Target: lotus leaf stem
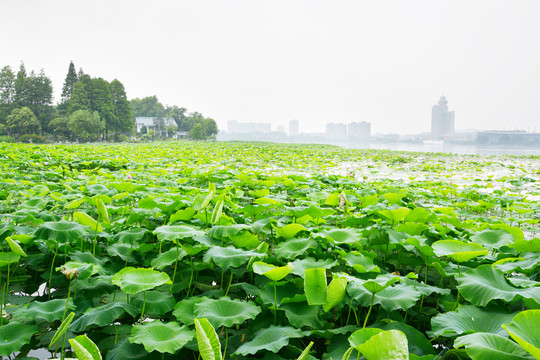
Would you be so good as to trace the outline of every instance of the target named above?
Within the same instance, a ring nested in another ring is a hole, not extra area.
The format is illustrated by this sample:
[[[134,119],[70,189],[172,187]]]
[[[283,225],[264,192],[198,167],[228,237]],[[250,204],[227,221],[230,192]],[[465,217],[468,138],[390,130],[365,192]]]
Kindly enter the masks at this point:
[[[225,294],[225,296],[227,296],[233,279],[233,270],[231,267],[231,273],[227,288]]]
[[[53,257],[51,264],[49,277],[48,296],[48,300],[50,300],[51,294],[52,276],[55,261],[58,251],[58,245],[57,247]]]
[[[225,332],[225,343],[224,347],[223,356],[222,360],[226,360],[225,359],[228,343],[228,329],[225,327],[224,326]]]
[[[277,323],[277,296],[276,283],[277,283],[274,279],[274,325],[278,324]]]
[[[144,314],[146,302],[146,291],[144,291],[143,294],[143,305],[141,313],[141,317],[139,323],[142,324],[142,322]]]
[[[172,292],[175,279],[177,270],[178,259],[179,253],[179,248],[178,241],[176,241],[176,253],[175,264],[174,268],[173,275],[170,288],[170,292]]]
[[[372,296],[370,306],[368,312],[366,316],[363,324],[363,328],[365,328],[369,317],[373,306],[374,299],[375,293],[372,293]]]

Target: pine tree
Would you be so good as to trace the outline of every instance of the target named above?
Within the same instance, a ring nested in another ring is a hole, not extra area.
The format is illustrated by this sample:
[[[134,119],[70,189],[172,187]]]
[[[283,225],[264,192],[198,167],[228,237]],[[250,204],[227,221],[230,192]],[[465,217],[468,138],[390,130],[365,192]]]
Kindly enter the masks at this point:
[[[26,82],[27,76],[26,69],[22,61],[14,83],[15,94],[14,95],[14,102],[18,107],[24,106],[25,101],[27,96],[26,91],[27,93]]]
[[[73,88],[75,83],[80,80],[79,79],[73,62],[72,60],[69,65],[68,72],[66,76],[62,90],[60,104],[66,104],[69,100],[70,99],[73,92]]]
[[[109,85],[112,100],[114,108],[114,113],[117,119],[117,123],[114,130],[115,136],[122,132],[131,132],[133,128],[133,122],[131,109],[126,95],[124,86],[119,80],[115,79]]]

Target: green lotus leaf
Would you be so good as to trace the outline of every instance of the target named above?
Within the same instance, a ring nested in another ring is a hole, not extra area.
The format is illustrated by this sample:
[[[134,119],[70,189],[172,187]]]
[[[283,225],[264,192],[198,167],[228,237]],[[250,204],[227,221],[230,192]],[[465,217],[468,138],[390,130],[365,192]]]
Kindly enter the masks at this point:
[[[427,223],[432,215],[432,213],[428,210],[424,208],[418,207],[412,210],[405,216],[404,221],[408,222],[417,223]]]
[[[501,325],[508,333],[521,347],[534,356],[535,359],[540,359],[540,310],[527,310],[519,313],[513,318],[511,323]]]
[[[373,304],[380,304],[383,309],[387,311],[391,311],[399,309],[407,310],[411,307],[419,300],[422,295],[422,293],[414,288],[414,287],[403,284],[398,284],[398,285],[386,288],[379,292],[375,293]],[[349,294],[362,306],[368,307],[371,302],[372,293],[368,291],[365,287],[355,282],[350,282],[348,288]]]
[[[155,229],[153,232],[158,238],[161,241],[167,240],[168,241],[174,241],[179,239],[190,238],[194,238],[199,237],[205,235],[204,231],[202,231],[186,225],[177,225],[175,226],[161,226]]]
[[[318,243],[314,240],[310,238],[298,238],[296,239],[291,239],[285,242],[280,243],[275,250],[275,254],[279,257],[284,258],[290,260],[294,259],[299,256],[307,254],[308,250],[318,247]]]
[[[9,264],[17,263],[20,259],[20,255],[17,254],[13,252],[0,252],[0,267],[3,267],[8,265]]]
[[[500,299],[506,302],[512,302],[521,298],[528,299],[532,299],[540,304],[540,287],[519,288],[509,284],[502,271],[493,268],[488,264],[483,264],[474,269],[470,269],[461,276],[457,278],[458,284],[458,288],[462,296],[468,301],[477,306],[486,306],[491,300]]]
[[[195,306],[200,302],[209,298],[203,297],[192,296],[192,297],[177,302],[174,308],[173,315],[181,322],[186,325],[190,325],[194,324],[195,312]]]
[[[341,252],[342,256],[341,255],[342,259],[346,261],[346,263],[359,273],[367,273],[369,272],[380,273],[380,269],[376,264],[375,266],[371,257],[363,255],[362,253],[355,251],[349,252]]]
[[[169,219],[169,223],[173,223],[179,221],[187,221],[191,220],[196,213],[196,211],[190,207],[187,207],[189,208],[179,210],[175,213],[171,215]]]
[[[221,345],[219,339],[215,330],[213,326],[209,323],[207,319],[203,318],[199,319],[194,319],[195,328],[196,332],[196,336],[199,352],[203,360],[221,360],[222,356],[221,349]]]
[[[488,250],[485,249],[482,245],[474,243],[467,243],[457,240],[441,240],[433,243],[432,246],[434,253],[439,257],[443,256],[447,256],[459,263],[464,262],[479,256],[483,256],[488,254]]]
[[[513,243],[515,239],[513,235],[504,230],[484,230],[471,236],[471,239],[474,243],[482,245],[489,250],[496,249]]]
[[[423,295],[428,296],[434,293],[442,295],[447,295],[451,293],[450,289],[445,289],[434,286],[428,285],[422,282],[419,282],[415,280],[406,278],[408,279],[403,280],[403,281],[406,285],[414,287],[416,290],[420,291]]]
[[[260,289],[259,295],[264,304],[271,306],[273,306],[276,299],[277,301],[278,306],[283,303],[303,301],[307,301],[303,290],[301,287],[301,282],[286,281],[282,281],[277,283],[269,282]],[[274,294],[274,285],[275,283],[276,294]]]
[[[86,190],[91,194],[96,195],[108,195],[111,191],[105,186],[101,184],[94,184],[86,186]]]
[[[54,240],[58,243],[62,243],[71,242],[78,240],[87,233],[87,228],[80,224],[76,222],[70,222],[63,220],[55,222],[46,222],[39,227],[36,231],[34,235],[37,238],[44,240]]]
[[[293,223],[285,226],[281,228],[276,228],[276,233],[278,237],[282,237],[286,239],[289,239],[295,237],[299,232],[304,231],[309,231],[302,225],[297,223]]]
[[[129,338],[125,338],[123,339],[119,339],[115,345],[112,349],[108,351],[106,359],[109,360],[123,360],[127,359],[134,360],[157,360],[162,359],[158,352],[148,353],[141,344],[130,343]]]
[[[454,347],[457,348],[464,347],[468,356],[473,360],[495,359],[516,360],[532,360],[534,358],[514,342],[505,337],[491,333],[474,333],[476,334],[465,335],[457,338],[454,342]]]
[[[404,333],[407,338],[409,355],[414,354],[420,357],[427,355],[435,355],[437,352],[433,346],[423,333],[419,331],[413,327],[401,322],[391,321],[385,325],[381,327],[384,330],[398,330]]]
[[[33,324],[25,324],[13,321],[0,327],[0,350],[0,356],[9,356],[16,352],[21,350],[22,346],[29,343],[32,337],[38,330],[37,325]]]
[[[268,328],[259,330],[253,339],[241,345],[236,351],[237,354],[242,355],[254,354],[262,350],[266,350],[275,353],[284,347],[287,346],[291,338],[300,338],[304,336],[301,330],[288,326],[282,327],[273,325]]]
[[[512,273],[518,270],[522,273],[529,274],[537,268],[540,264],[540,256],[535,253],[530,253],[526,254],[523,254],[522,257],[516,258],[507,258],[501,259],[493,263],[491,266],[502,271],[505,273]]]
[[[369,280],[364,281],[355,279],[354,283],[363,286],[367,290],[372,293],[377,293],[385,289],[390,286],[396,282],[401,280],[401,278],[397,276],[387,275],[378,275],[375,279]]]
[[[163,323],[160,321],[154,321],[140,325],[133,326],[132,334],[129,339],[131,343],[135,343],[142,344],[147,352],[156,351],[163,353],[169,353],[173,354],[178,350],[185,346],[189,341],[193,339],[195,335],[194,331],[190,330],[185,326],[180,327],[176,322]]]
[[[97,221],[87,214],[83,212],[74,212],[73,215],[73,219],[80,224],[85,226],[90,227],[91,231],[93,232],[97,231],[98,232],[102,232],[103,228],[99,224]]]
[[[113,241],[131,244],[136,243],[143,239],[143,238],[148,231],[148,229],[140,228],[134,228],[126,230],[120,232],[113,237]]]
[[[331,259],[321,260],[317,260],[311,257],[307,257],[300,260],[296,260],[292,262],[293,267],[292,274],[302,277],[306,276],[305,275],[305,270],[312,268],[321,268],[330,269],[337,265],[337,261]]]
[[[400,222],[404,220],[411,210],[411,209],[403,207],[395,209],[390,210],[386,210],[388,209],[378,211],[379,214],[387,218],[393,222],[394,223]]]
[[[101,360],[102,358],[98,348],[95,343],[91,340],[85,335],[80,335],[73,339],[69,339],[69,343],[70,343],[74,351],[77,356],[77,359],[82,360]]]
[[[169,250],[161,254],[154,258],[151,262],[151,266],[156,269],[161,270],[167,266],[171,265],[178,261],[182,260],[184,257],[188,255],[182,248],[176,249],[178,248],[174,247]]]
[[[508,336],[501,326],[503,323],[511,321],[515,313],[509,313],[498,310],[495,308],[480,308],[470,305],[465,305],[459,307],[454,311],[437,315],[431,319],[432,330],[434,336],[453,337],[464,334],[477,333],[491,333],[503,336]]]
[[[253,263],[253,270],[256,274],[263,275],[274,281],[278,281],[282,279],[288,275],[293,269],[292,263],[287,263],[287,265],[279,267],[274,265],[265,263],[260,261]]]
[[[319,318],[319,306],[312,306],[305,302],[292,302],[280,305],[280,309],[285,311],[285,315],[287,318],[290,324],[299,329],[305,326],[315,329],[320,328],[323,324]]]
[[[233,325],[241,323],[248,319],[254,319],[261,311],[261,309],[251,301],[246,302],[237,300],[232,300],[228,297],[224,296],[217,300],[207,299],[201,301],[195,304],[194,311],[196,318],[206,318],[216,328],[221,326],[230,327]]]
[[[99,220],[106,223],[110,223],[110,221],[107,208],[101,198],[97,198],[96,201],[96,206],[99,217],[98,220]]]
[[[15,319],[25,322],[31,319],[40,319],[51,323],[62,319],[66,303],[66,299],[55,299],[44,302],[34,301],[25,306],[20,308],[12,313]],[[68,304],[68,310],[75,310],[75,306],[71,298]]]
[[[249,231],[242,231],[235,235],[230,238],[232,241],[234,246],[238,248],[251,249],[256,249],[261,243],[257,235],[254,234]]]
[[[14,240],[10,237],[6,237],[5,239],[9,246],[12,252],[18,255],[25,257],[27,256],[26,254],[19,244]]]
[[[70,331],[79,332],[85,331],[89,327],[93,325],[101,327],[108,326],[116,321],[119,317],[123,316],[126,312],[133,316],[134,316],[140,311],[133,306],[129,304],[119,302],[115,302],[94,308],[89,309],[70,325]]]
[[[231,267],[236,268],[242,265],[247,262],[253,257],[261,257],[265,256],[255,251],[247,250],[242,250],[231,246],[225,247],[214,246],[207,251],[203,258],[206,263],[212,260],[220,267],[224,269]]]
[[[307,301],[309,305],[322,305],[327,303],[327,293],[326,270],[323,268],[313,268],[305,270],[304,286],[304,290],[306,295]]]
[[[156,271],[152,269],[127,267],[112,276],[112,284],[118,286],[126,293],[131,295],[139,293],[139,292],[149,290],[164,284],[171,284],[171,281],[169,277],[166,273]]]
[[[540,238],[536,237],[530,240],[520,239],[522,240],[517,240],[512,244],[510,246],[520,253],[527,252],[540,253]]]
[[[404,333],[398,330],[393,330],[383,331],[379,329],[371,328],[366,328],[357,331],[350,336],[349,340],[354,347],[368,360],[409,360],[408,341]]]
[[[339,229],[325,230],[313,235],[325,237],[334,244],[353,244],[361,242],[362,236],[360,232],[355,229],[347,228],[345,229]]]
[[[112,257],[118,257],[124,261],[129,260],[130,255],[133,250],[138,248],[138,246],[134,247],[132,245],[124,243],[116,243],[108,246],[106,250],[108,255]],[[131,263],[135,260],[131,259]]]
[[[65,317],[60,325],[54,334],[49,344],[49,348],[53,347],[56,343],[57,344],[67,331],[74,317],[75,313],[71,312]],[[66,340],[62,340],[63,343]]]
[[[420,253],[426,257],[431,257],[435,255],[433,249],[430,245],[426,244],[427,238],[424,236],[414,236],[409,238],[404,242],[404,246],[408,251],[413,251],[413,248],[416,248]]]
[[[349,336],[348,340],[351,346],[355,348],[363,344],[376,334],[378,334],[383,331],[382,329],[374,328],[364,328],[358,330],[354,332]]]
[[[174,309],[176,302],[172,294],[168,292],[152,291],[146,291],[144,294],[142,293],[137,294],[132,304],[140,309],[142,309],[144,301],[146,301],[145,309],[145,313],[155,317],[163,315]]]
[[[230,238],[242,232],[249,228],[249,226],[242,224],[234,224],[228,226],[218,225],[214,226],[209,230],[208,235],[214,238],[222,240],[225,239]]]
[[[334,277],[330,283],[327,288],[327,302],[323,306],[323,311],[327,312],[334,307],[339,304],[344,300],[346,293],[346,289],[348,282],[347,278]]]

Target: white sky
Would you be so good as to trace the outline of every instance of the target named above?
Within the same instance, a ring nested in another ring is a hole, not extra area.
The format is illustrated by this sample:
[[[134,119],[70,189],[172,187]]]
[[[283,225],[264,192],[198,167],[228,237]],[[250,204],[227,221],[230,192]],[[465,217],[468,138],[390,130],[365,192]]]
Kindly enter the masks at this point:
[[[162,103],[182,106],[215,119],[221,129],[226,130],[227,120],[264,122],[285,126],[291,118],[300,120],[300,130],[306,132],[324,131],[325,122],[369,121],[375,133],[414,133],[430,130],[431,107],[443,93],[447,96],[450,109],[456,111],[456,128],[540,130],[540,0],[266,0],[144,0],[0,0],[0,68],[8,64],[16,71],[23,60],[29,71],[43,69],[53,82],[57,100],[71,59],[88,74],[110,80],[117,78],[124,84],[129,98],[157,95]]]

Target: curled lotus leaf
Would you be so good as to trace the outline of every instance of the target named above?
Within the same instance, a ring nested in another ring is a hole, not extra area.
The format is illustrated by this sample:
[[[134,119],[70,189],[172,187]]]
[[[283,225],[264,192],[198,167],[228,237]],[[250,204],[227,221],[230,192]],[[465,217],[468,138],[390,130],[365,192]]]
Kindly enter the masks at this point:
[[[167,284],[171,284],[171,281],[169,277],[166,273],[153,270],[154,269],[140,268],[127,267],[112,276],[112,284],[118,286],[126,293],[131,295],[139,293],[139,292],[149,290],[161,285]]]
[[[245,355],[254,354],[262,350],[266,350],[271,352],[276,353],[284,347],[287,346],[291,338],[300,338],[304,336],[301,330],[288,326],[283,327],[273,325],[268,328],[259,330],[251,341],[246,342],[237,349],[236,353],[240,355]]]
[[[457,338],[454,343],[454,347],[457,348],[465,347],[468,356],[473,360],[494,359],[517,360],[533,360],[534,358],[523,349],[519,345],[505,337],[496,334],[488,333],[476,333],[472,334],[466,335]]]
[[[221,326],[230,327],[236,324],[240,324],[249,319],[254,319],[261,311],[260,307],[250,301],[246,302],[238,300],[232,300],[228,297],[222,297],[216,300],[210,299],[206,299],[195,304],[194,309],[195,316],[198,318],[206,318],[216,328]]]
[[[163,353],[169,353],[173,354],[184,346],[195,337],[195,332],[184,326],[180,327],[177,322],[172,322],[164,323],[160,321],[154,321],[140,325],[133,326],[132,334],[129,340],[132,343],[142,344],[147,352],[156,351]]]

